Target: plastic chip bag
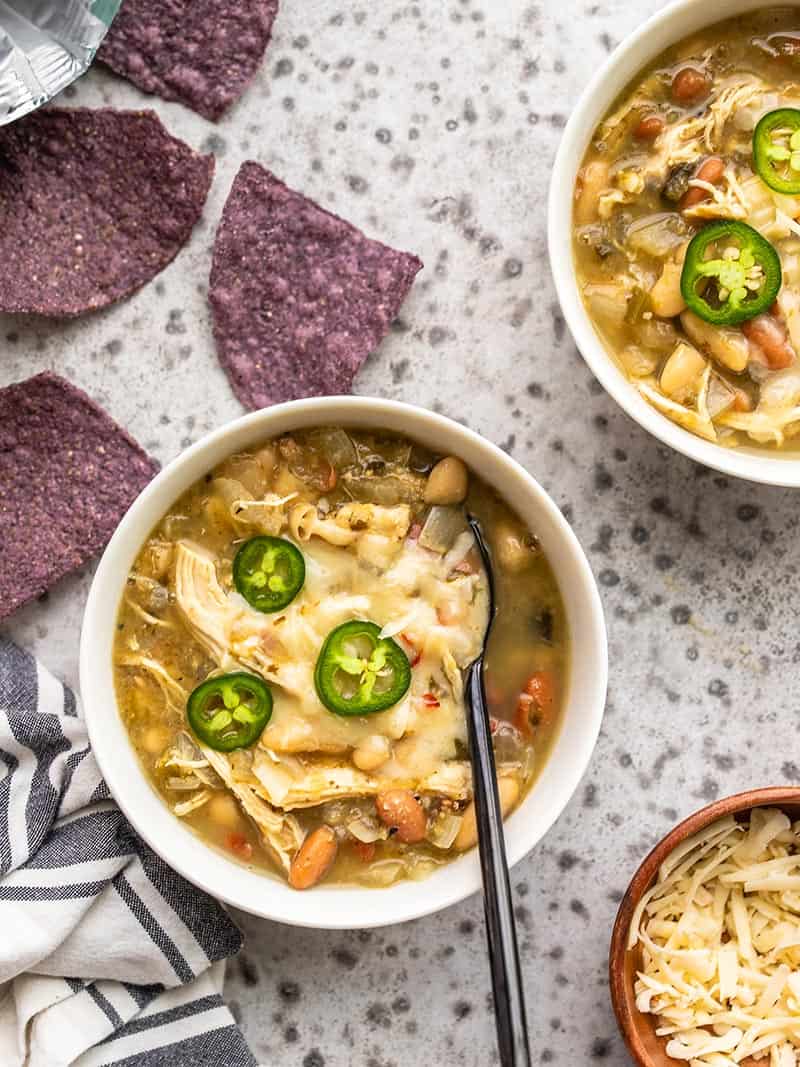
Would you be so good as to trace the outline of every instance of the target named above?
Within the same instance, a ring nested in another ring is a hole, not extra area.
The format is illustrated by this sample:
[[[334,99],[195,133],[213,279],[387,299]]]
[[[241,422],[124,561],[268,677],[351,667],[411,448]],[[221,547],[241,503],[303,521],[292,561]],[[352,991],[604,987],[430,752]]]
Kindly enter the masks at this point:
[[[33,110],[52,98],[88,68],[120,5],[121,0],[0,0],[0,125],[8,123]]]

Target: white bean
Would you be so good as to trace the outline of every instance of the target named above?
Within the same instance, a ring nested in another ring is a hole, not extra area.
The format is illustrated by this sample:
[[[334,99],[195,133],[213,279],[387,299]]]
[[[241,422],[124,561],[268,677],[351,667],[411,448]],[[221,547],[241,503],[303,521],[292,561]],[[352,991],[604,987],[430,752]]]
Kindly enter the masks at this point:
[[[462,502],[466,496],[468,488],[468,473],[465,465],[459,458],[448,456],[438,462],[431,471],[424,492],[424,501],[429,504],[444,506],[457,504]]]
[[[495,527],[493,542],[498,562],[501,568],[511,573],[519,572],[529,565],[534,559],[534,552],[526,537],[525,532],[521,529],[501,521]]]
[[[370,735],[359,743],[352,753],[352,761],[359,769],[365,772],[374,771],[388,760],[391,754],[391,746],[387,738],[381,735]]]
[[[473,847],[477,842],[478,838],[477,821],[474,801],[472,801],[465,811],[461,826],[453,844],[456,850],[463,851]],[[521,788],[515,778],[503,777],[498,780],[498,791],[502,813],[504,818],[516,802]]]
[[[166,747],[169,741],[170,733],[166,727],[162,726],[151,726],[144,732],[141,742],[142,746],[148,754],[157,755],[161,753]]]
[[[208,802],[206,810],[213,821],[218,825],[228,830],[238,829],[241,823],[241,817],[238,805],[234,798],[224,793],[216,793]]]
[[[681,315],[681,324],[691,340],[718,362],[737,373],[741,373],[747,367],[750,353],[748,341],[739,329],[709,324],[687,309]]]
[[[683,264],[669,259],[664,264],[661,275],[650,292],[650,300],[653,313],[662,318],[670,318],[678,315],[687,307],[682,294],[680,284]]]
[[[609,184],[609,164],[603,160],[595,160],[586,164],[579,172],[575,192],[575,204],[574,215],[575,223],[580,226],[588,224],[597,218],[598,201],[601,193]]]
[[[692,346],[684,342],[680,342],[668,359],[662,371],[660,379],[660,387],[664,393],[674,399],[678,400],[692,393],[707,364],[703,356]]]

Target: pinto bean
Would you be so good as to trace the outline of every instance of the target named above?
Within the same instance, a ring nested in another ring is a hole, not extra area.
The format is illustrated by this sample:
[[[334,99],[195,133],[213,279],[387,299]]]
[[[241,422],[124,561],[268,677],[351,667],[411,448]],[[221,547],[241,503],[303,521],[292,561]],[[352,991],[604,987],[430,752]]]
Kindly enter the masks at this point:
[[[383,792],[376,797],[376,809],[378,816],[384,824],[397,830],[397,839],[404,843],[411,844],[423,840],[427,831],[427,818],[424,810],[419,802],[409,790],[397,788]]]
[[[704,72],[694,67],[687,66],[680,69],[673,78],[671,89],[671,95],[677,103],[687,105],[698,102],[706,96],[710,89],[710,80]]]
[[[306,837],[291,864],[288,880],[293,889],[302,890],[310,888],[318,883],[327,873],[334,861],[338,848],[336,835],[329,826],[323,824]]]
[[[786,368],[794,363],[796,356],[795,352],[788,338],[787,332],[782,321],[772,314],[767,313],[758,315],[742,324],[742,331],[749,341],[758,346],[765,358],[769,370],[776,370]]]
[[[477,842],[478,838],[477,821],[474,800],[469,805],[465,811],[461,826],[453,844],[454,848],[459,851],[463,851],[473,847]],[[503,777],[498,780],[498,791],[503,817],[509,812],[519,796],[519,784],[515,779],[508,777]]]
[[[663,119],[659,115],[653,114],[643,116],[634,128],[633,133],[634,138],[641,141],[653,141],[660,135],[664,128],[665,124]]]
[[[725,167],[724,161],[719,157],[710,157],[701,164],[694,176],[695,178],[715,185],[721,180]],[[706,189],[691,185],[679,202],[679,209],[683,211],[709,198],[710,194]]]

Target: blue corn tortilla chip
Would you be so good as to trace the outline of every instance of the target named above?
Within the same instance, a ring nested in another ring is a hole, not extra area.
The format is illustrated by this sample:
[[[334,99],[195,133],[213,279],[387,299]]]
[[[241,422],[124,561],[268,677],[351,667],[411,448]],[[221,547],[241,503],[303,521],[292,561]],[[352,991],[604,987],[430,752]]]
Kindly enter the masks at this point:
[[[169,134],[153,112],[46,108],[0,129],[0,311],[71,317],[101,308],[129,295],[165,268],[187,242],[203,208],[214,172],[214,157],[201,155]]]
[[[99,60],[144,91],[168,100],[180,102],[215,122],[242,94],[259,67],[270,39],[272,26],[278,10],[278,0],[125,0],[98,53]]]
[[[86,394],[55,374],[46,372],[0,390],[0,619],[46,591],[59,579],[85,563],[105,545],[130,504],[158,470],[158,465]]]
[[[241,166],[226,204],[215,242],[209,292],[219,357],[238,398],[248,408],[260,408],[276,402],[305,397],[349,392],[357,370],[386,334],[423,263],[417,257],[369,239],[355,227],[290,188],[258,164],[249,161]]]

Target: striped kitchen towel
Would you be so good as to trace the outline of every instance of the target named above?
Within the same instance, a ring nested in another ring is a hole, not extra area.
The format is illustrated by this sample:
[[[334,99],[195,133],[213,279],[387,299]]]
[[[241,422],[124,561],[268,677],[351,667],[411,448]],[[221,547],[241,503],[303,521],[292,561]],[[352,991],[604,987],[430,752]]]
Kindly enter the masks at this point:
[[[224,960],[239,950],[242,938],[222,907],[178,876],[136,836],[111,798],[90,749],[85,727],[76,698],[29,655],[0,637],[0,1064],[4,1067],[207,1067],[255,1067],[255,1061],[220,994]]]

